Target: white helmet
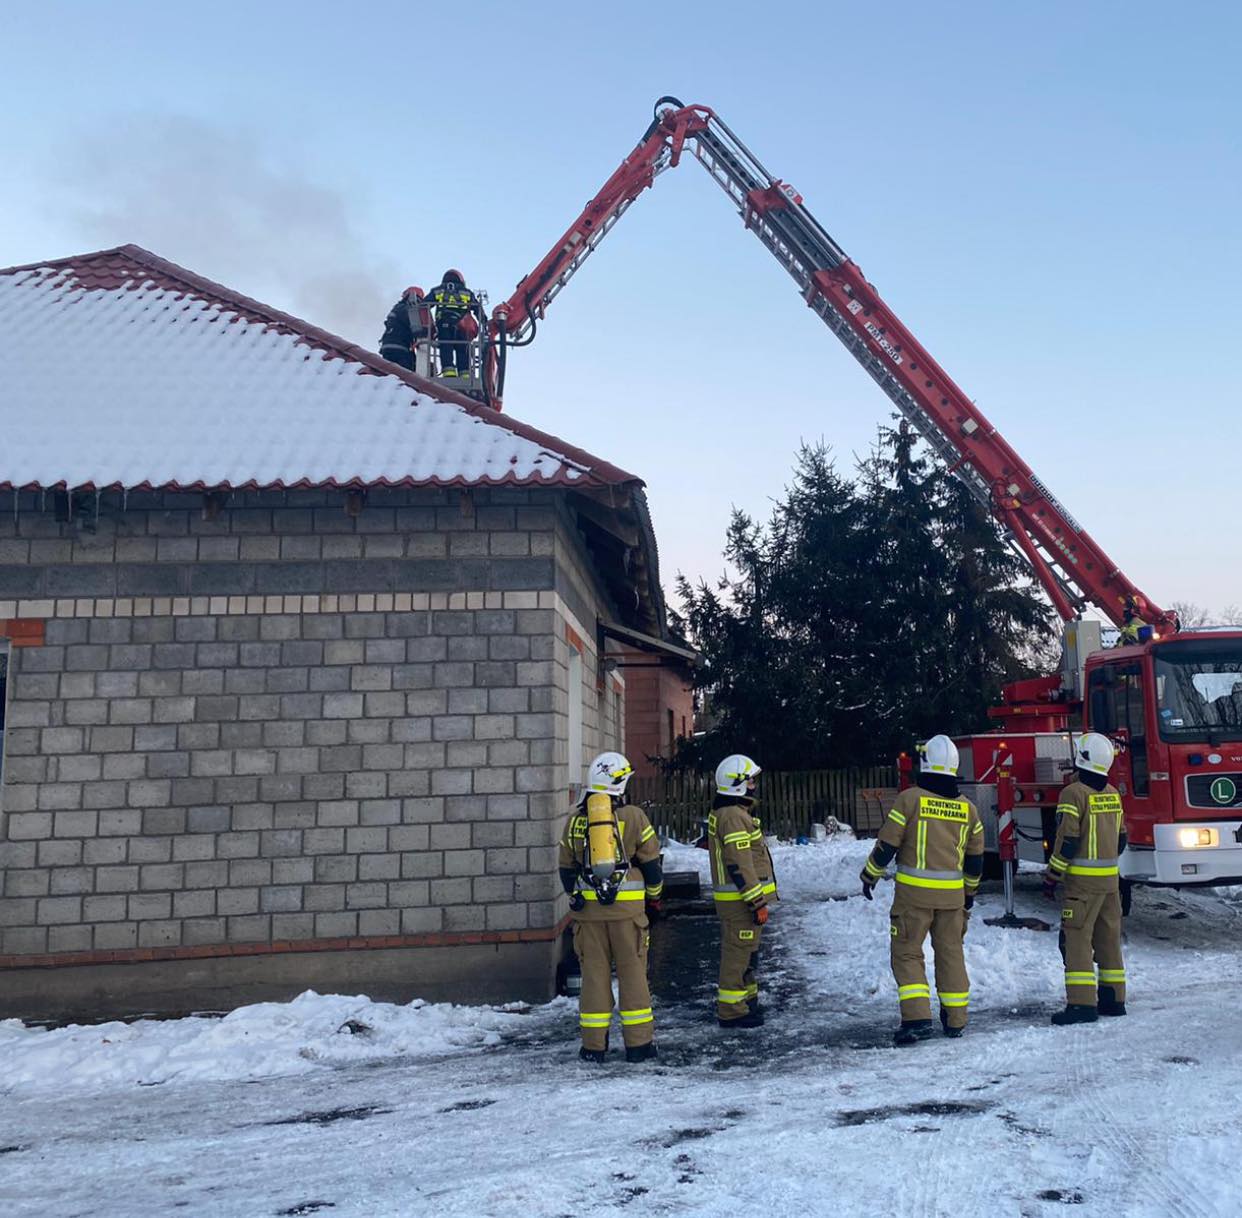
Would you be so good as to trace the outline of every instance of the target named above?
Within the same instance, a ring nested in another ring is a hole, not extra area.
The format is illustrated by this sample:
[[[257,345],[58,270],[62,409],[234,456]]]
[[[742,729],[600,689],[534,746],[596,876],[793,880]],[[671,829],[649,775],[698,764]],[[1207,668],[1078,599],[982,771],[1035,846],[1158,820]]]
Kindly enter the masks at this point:
[[[1112,766],[1115,755],[1114,746],[1106,736],[1096,732],[1086,732],[1079,736],[1075,742],[1075,754],[1074,761],[1077,768],[1093,774],[1107,776]]]
[[[629,779],[633,773],[633,769],[626,757],[617,752],[611,751],[599,754],[591,763],[587,771],[586,790],[616,796],[623,796]]]
[[[942,734],[932,737],[921,747],[920,772],[957,776],[959,768],[959,752],[953,741],[948,737]]]
[[[718,794],[747,798],[751,798],[750,785],[762,770],[751,758],[741,754],[734,754],[725,758],[717,767],[715,772],[716,790]]]

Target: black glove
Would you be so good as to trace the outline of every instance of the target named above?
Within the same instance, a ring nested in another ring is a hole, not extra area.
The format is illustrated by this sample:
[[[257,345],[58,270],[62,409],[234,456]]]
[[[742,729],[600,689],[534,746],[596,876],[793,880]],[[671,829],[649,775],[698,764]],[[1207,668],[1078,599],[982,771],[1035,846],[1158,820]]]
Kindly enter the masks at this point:
[[[657,898],[648,898],[646,901],[646,911],[649,921],[658,921],[663,915],[661,899]]]
[[[969,891],[967,891],[965,895],[965,900],[964,909],[968,912],[972,909],[975,902],[975,894]]]
[[[1045,900],[1052,902],[1056,900],[1056,890],[1058,881],[1055,875],[1050,872],[1045,872],[1042,883],[1042,894]]]
[[[576,891],[570,895],[569,906],[570,910],[574,912],[578,912],[584,909],[586,905],[586,900],[581,891]]]
[[[862,880],[862,894],[866,900],[871,901],[873,898],[873,894],[876,882],[865,877]]]

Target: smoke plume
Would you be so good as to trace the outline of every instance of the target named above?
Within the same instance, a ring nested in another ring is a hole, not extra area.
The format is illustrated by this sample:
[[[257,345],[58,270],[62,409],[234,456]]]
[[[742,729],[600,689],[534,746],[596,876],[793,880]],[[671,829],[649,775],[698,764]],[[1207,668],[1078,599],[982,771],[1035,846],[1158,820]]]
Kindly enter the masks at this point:
[[[314,182],[297,166],[282,162],[245,132],[224,130],[193,118],[139,119],[85,136],[62,166],[66,178],[71,174],[76,191],[69,204],[72,220],[89,242],[103,247],[133,242],[199,273],[367,347],[375,347],[386,311],[405,285],[395,265],[371,254],[350,213],[350,200],[338,190]]]

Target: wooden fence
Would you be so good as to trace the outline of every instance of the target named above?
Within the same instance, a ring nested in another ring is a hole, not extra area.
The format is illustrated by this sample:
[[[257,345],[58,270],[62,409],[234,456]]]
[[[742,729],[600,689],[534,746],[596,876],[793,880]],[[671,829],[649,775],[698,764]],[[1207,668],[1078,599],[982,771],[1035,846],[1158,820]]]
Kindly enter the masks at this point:
[[[809,832],[812,824],[833,817],[864,835],[878,830],[899,787],[896,767],[880,766],[780,773],[764,771],[759,781],[759,811],[765,830],[787,840]],[[681,773],[672,775],[631,779],[627,793],[630,800],[646,809],[653,824],[662,833],[684,842],[697,841],[715,795],[712,775]]]

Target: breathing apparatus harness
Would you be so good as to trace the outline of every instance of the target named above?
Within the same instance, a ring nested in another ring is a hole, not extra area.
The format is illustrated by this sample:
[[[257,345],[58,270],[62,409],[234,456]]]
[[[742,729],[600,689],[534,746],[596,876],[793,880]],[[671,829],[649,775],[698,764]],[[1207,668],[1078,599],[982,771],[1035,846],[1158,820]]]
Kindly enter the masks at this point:
[[[606,793],[591,792],[585,798],[586,830],[583,836],[581,856],[575,860],[579,879],[593,891],[599,904],[607,906],[614,903],[629,870],[629,861],[625,856],[624,844],[614,809],[619,801]]]

